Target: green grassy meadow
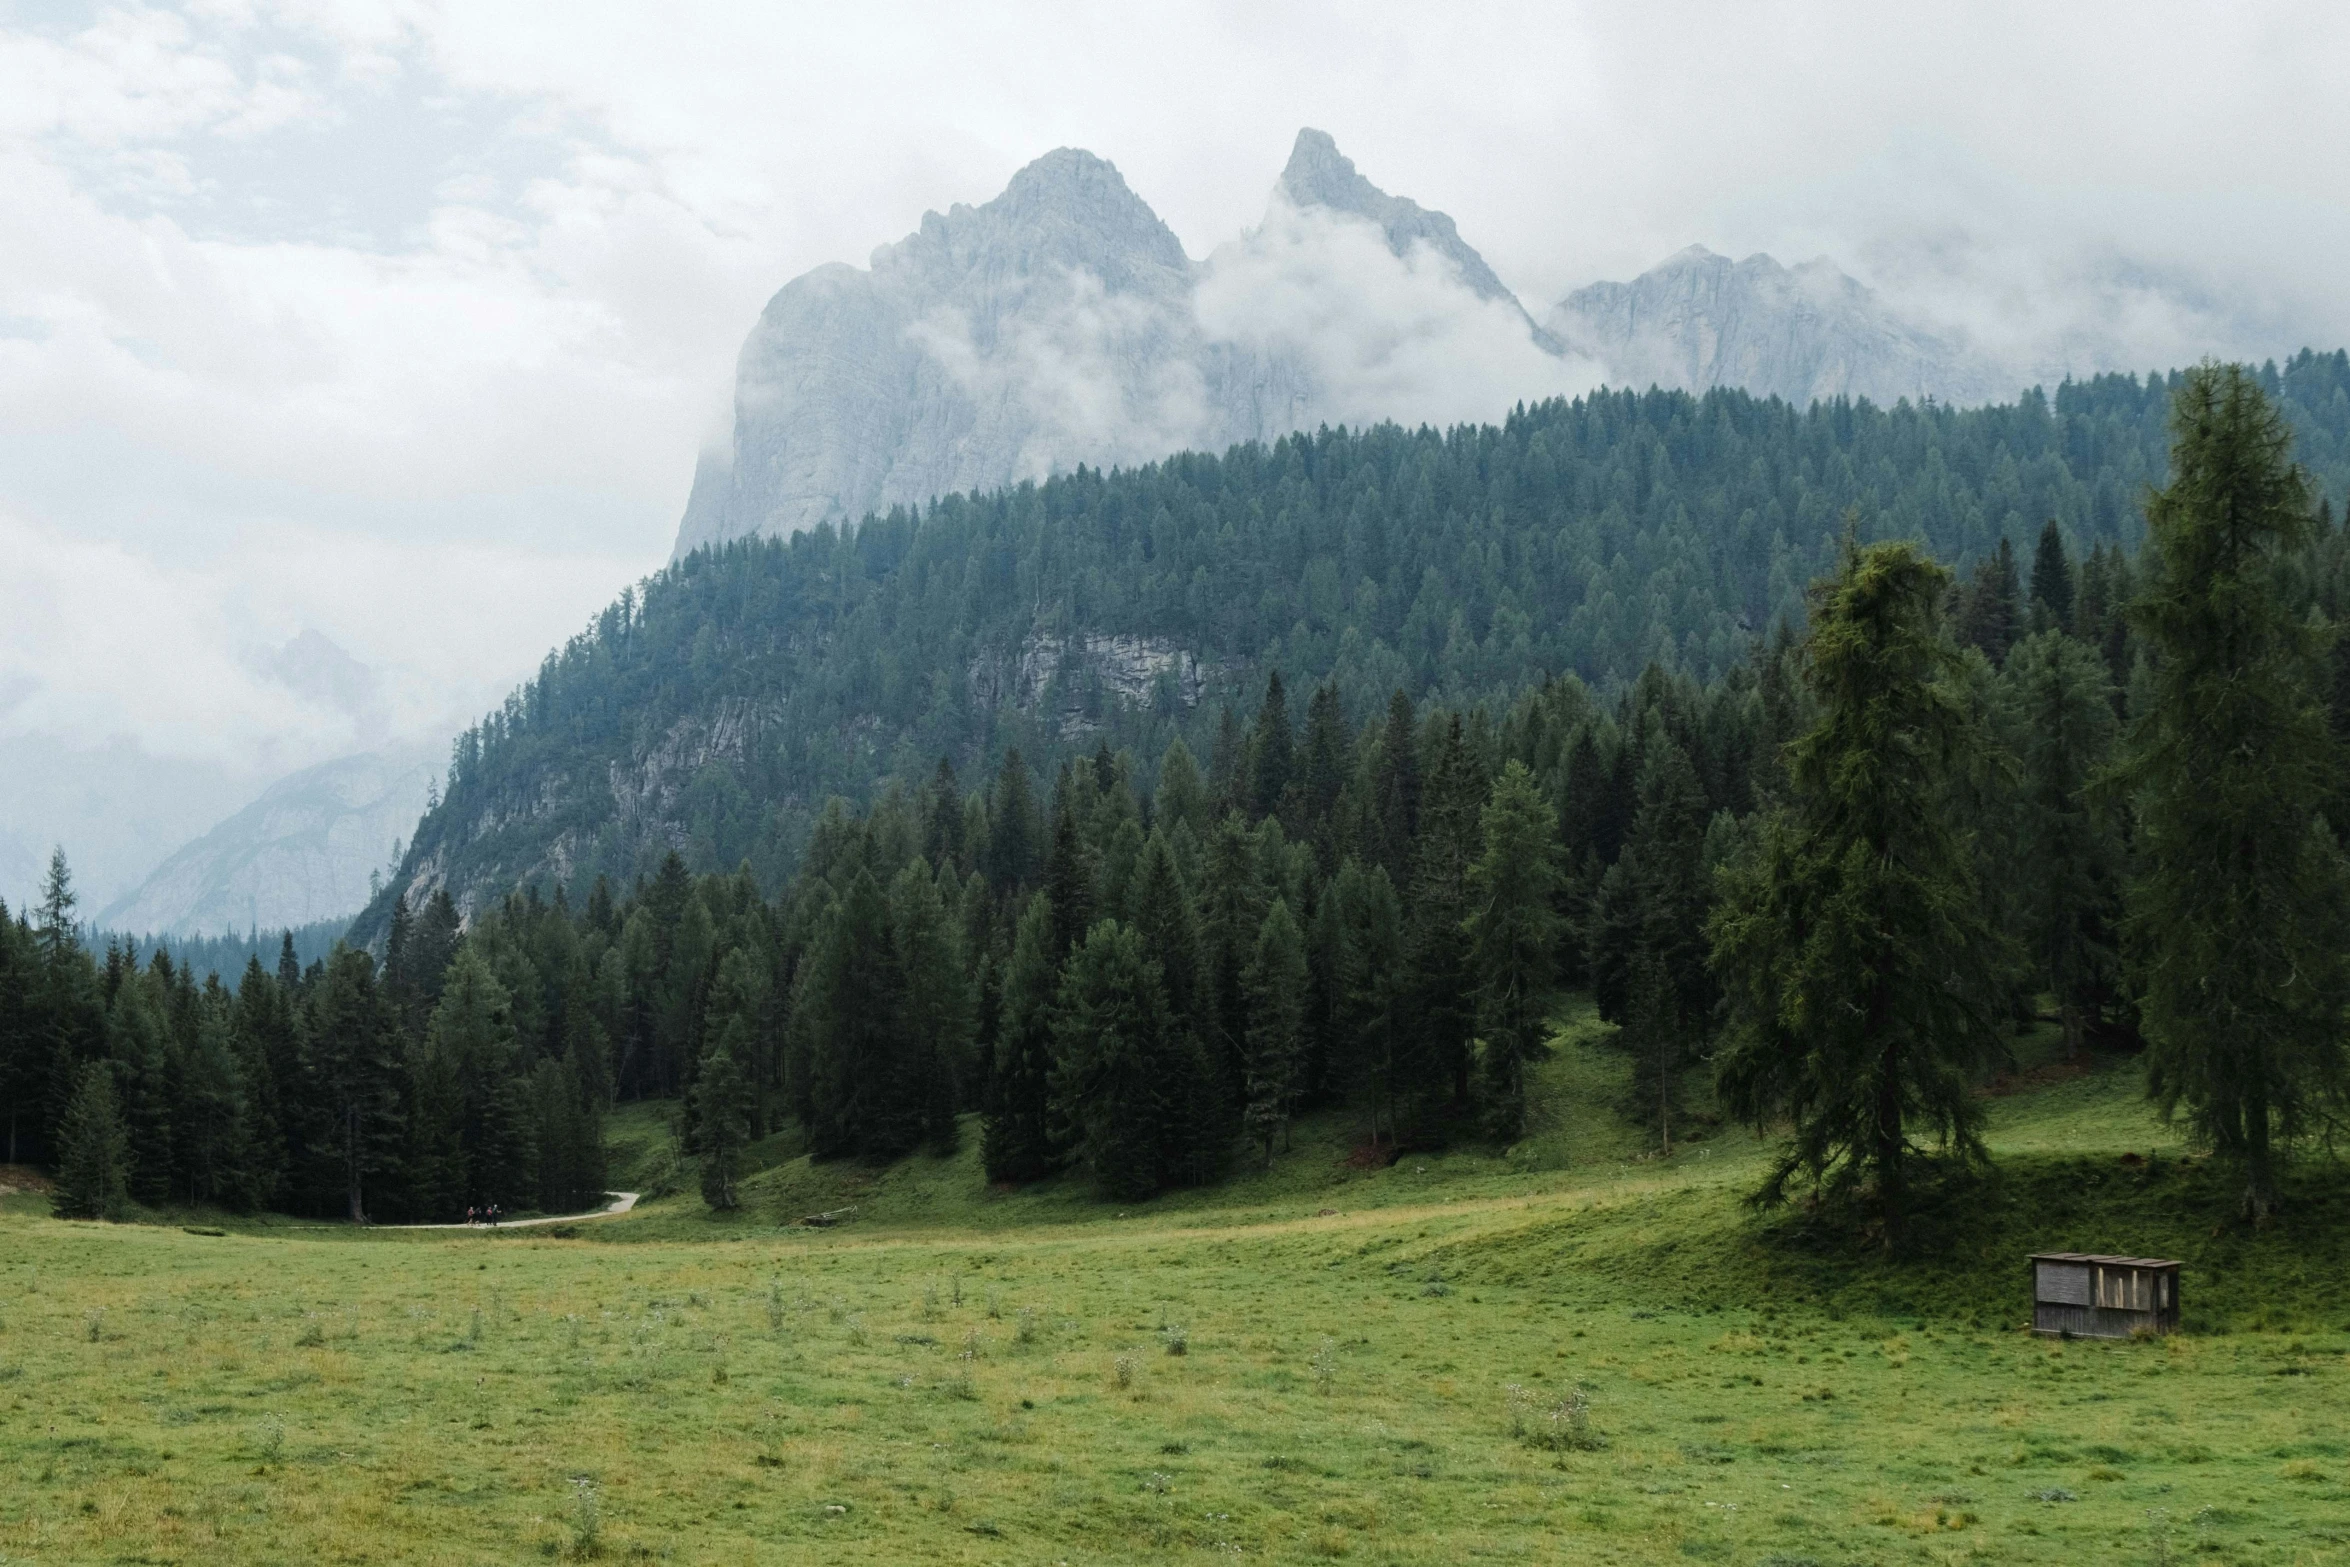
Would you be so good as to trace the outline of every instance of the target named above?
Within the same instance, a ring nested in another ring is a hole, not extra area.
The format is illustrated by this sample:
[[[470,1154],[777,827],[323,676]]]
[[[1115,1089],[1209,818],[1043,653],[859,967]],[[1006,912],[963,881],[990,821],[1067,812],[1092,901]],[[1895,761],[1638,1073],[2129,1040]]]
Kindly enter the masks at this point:
[[[370,1233],[262,1222],[106,1226],[52,1222],[34,1195],[0,1198],[0,1561],[14,1562],[506,1562],[587,1557],[721,1563],[1106,1563],[1225,1558],[1373,1563],[2350,1563],[2350,1231],[2337,1167],[2305,1171],[2285,1217],[2259,1236],[2228,1223],[2232,1191],[2146,1112],[2134,1061],[2027,1086],[1992,1103],[1998,1173],[1927,1215],[1924,1256],[1899,1266],[1739,1203],[1765,1156],[1751,1136],[1722,1130],[1661,1160],[1608,1107],[1622,1068],[1577,1022],[1545,1071],[1535,1133],[1505,1156],[1458,1152],[1352,1169],[1345,1121],[1310,1122],[1271,1172],[1124,1211],[1071,1184],[987,1192],[974,1149],[881,1171],[810,1164],[779,1139],[743,1213],[714,1217],[689,1193],[557,1231]],[[2163,1342],[2047,1342],[2029,1336],[2024,1252],[2054,1247],[2181,1256],[2188,1331]],[[658,1112],[639,1110],[615,1126],[616,1168],[641,1181],[668,1165]],[[787,1221],[853,1203],[857,1219],[828,1231]]]

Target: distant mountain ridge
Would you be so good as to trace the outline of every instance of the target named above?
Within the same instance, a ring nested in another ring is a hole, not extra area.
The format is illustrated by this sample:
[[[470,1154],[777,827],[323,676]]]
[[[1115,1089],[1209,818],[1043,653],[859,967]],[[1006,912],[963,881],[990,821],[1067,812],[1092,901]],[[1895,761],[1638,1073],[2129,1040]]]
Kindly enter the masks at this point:
[[[301,770],[271,786],[254,801],[163,861],[139,886],[99,911],[94,923],[102,928],[170,937],[299,927],[352,915],[374,895],[369,874],[389,868],[427,808],[438,772],[432,753],[403,748],[346,757]]]
[[[1890,404],[1904,398],[1970,405],[2013,396],[2022,382],[1961,348],[1899,319],[1876,295],[1822,258],[1789,268],[1761,253],[1737,262],[1694,244],[1629,283],[1598,282],[1567,295],[1545,321],[1557,338],[1604,361],[1617,382],[1701,391],[1730,386],[1797,404],[1845,395]]]
[[[1516,402],[1610,385],[1699,391],[1726,385],[1803,404],[1840,396],[1978,404],[2013,395],[2023,383],[1907,321],[1824,259],[1785,269],[1766,255],[1735,262],[1693,246],[1629,283],[1601,283],[1569,294],[1538,322],[1446,215],[1375,186],[1322,130],[1301,129],[1259,227],[1198,262],[1110,163],[1078,148],[1055,149],[1019,171],[994,201],[925,214],[916,233],[874,250],[865,269],[829,263],[789,282],[770,299],[738,355],[733,425],[726,448],[700,458],[674,553],[748,534],[776,535],[1086,467],[1129,466],[1182,450],[1219,450],[1325,424],[1499,419]],[[1375,231],[1383,264],[1351,236]]]

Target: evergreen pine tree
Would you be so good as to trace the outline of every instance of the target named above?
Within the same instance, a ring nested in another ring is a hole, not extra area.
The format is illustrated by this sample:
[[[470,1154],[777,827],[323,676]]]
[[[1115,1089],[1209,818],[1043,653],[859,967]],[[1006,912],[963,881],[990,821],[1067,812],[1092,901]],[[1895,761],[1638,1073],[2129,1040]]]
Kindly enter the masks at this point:
[[[927,792],[922,854],[932,865],[942,866],[967,864],[963,838],[964,803],[951,759],[942,756]]]
[[[1963,594],[1956,629],[1958,642],[1979,648],[1995,667],[2001,663],[2022,629],[2020,585],[2012,546],[2003,535],[1992,554],[1979,562]]]
[[[1032,896],[1020,917],[1002,988],[1001,1012],[982,1138],[982,1159],[989,1181],[1018,1183],[1039,1179],[1056,1168],[1061,1153],[1050,1110],[1055,1002],[1060,981],[1049,898],[1040,892]]]
[[[1044,828],[1027,765],[1016,747],[1007,751],[989,794],[986,853],[984,867],[989,883],[1009,897],[1034,884],[1045,851]]]
[[[2122,844],[2114,811],[2102,792],[2091,787],[2108,766],[2118,731],[2105,665],[2094,648],[2052,629],[2017,644],[2002,675],[2021,777],[2012,807],[2014,859],[2008,874],[2024,913],[2024,933],[2044,986],[2056,998],[2069,1056],[2085,1058],[2088,1028],[2117,989],[2116,946],[2122,872]]]
[[[890,886],[890,916],[903,995],[900,1014],[906,1045],[902,1065],[911,1077],[895,1091],[909,1104],[919,1106],[923,1140],[935,1153],[952,1153],[958,1140],[956,1084],[968,1074],[974,1027],[973,1002],[955,929],[927,866],[918,858],[901,870]]]
[[[702,1064],[694,1089],[698,1147],[696,1158],[701,1193],[709,1208],[730,1212],[739,1206],[743,1156],[749,1136],[750,1085],[732,1049],[720,1046]]]
[[[405,1131],[401,1097],[403,1071],[396,1022],[376,980],[373,962],[366,952],[338,944],[328,958],[312,1006],[314,1017],[307,1031],[311,1054],[307,1076],[316,1128],[310,1141],[325,1165],[321,1173],[337,1188],[351,1222],[368,1223],[367,1193],[378,1183],[397,1180]]]
[[[1484,852],[1468,870],[1471,898],[1468,926],[1473,945],[1490,1123],[1497,1137],[1513,1142],[1523,1130],[1525,1065],[1543,1054],[1558,965],[1560,921],[1551,904],[1559,878],[1555,813],[1522,761],[1507,763],[1480,816]]]
[[[119,1219],[128,1212],[129,1133],[122,1119],[111,1065],[100,1060],[85,1064],[59,1130],[59,1169],[52,1200],[55,1216],[70,1219]]]
[[[1317,687],[1309,701],[1300,784],[1300,829],[1312,847],[1323,876],[1334,873],[1341,853],[1339,801],[1347,780],[1352,742],[1337,685],[1333,679]]]
[[[1212,795],[1191,751],[1179,736],[1171,740],[1161,760],[1153,803],[1153,825],[1171,833],[1179,823],[1188,828],[1195,838],[1204,840],[1216,815]]]
[[[1401,905],[1383,869],[1348,859],[1329,888],[1337,935],[1332,1002],[1341,1057],[1331,1063],[1339,1085],[1353,1094],[1369,1113],[1371,1146],[1375,1150],[1400,1146],[1406,1109],[1429,1075],[1419,1068],[1423,1036],[1411,1027]]]
[[[2046,522],[2038,540],[2030,582],[2031,628],[2034,632],[2052,629],[2070,633],[2074,630],[2074,580],[2059,524],[2052,518]]]
[[[1168,1008],[1158,966],[1147,958],[1137,932],[1111,919],[1098,922],[1070,958],[1056,1004],[1056,1064],[1052,1076],[1054,1112],[1073,1155],[1090,1169],[1105,1195],[1130,1201],[1185,1179],[1190,1167],[1191,1098],[1200,1085],[1185,1061],[1188,1038]]]
[[[1766,822],[1756,854],[1741,863],[1712,922],[1715,969],[1729,999],[1731,1024],[1718,1072],[1726,1105],[1758,1128],[1787,1117],[1794,1130],[1757,1199],[1778,1202],[1799,1172],[1841,1191],[1865,1191],[1887,1246],[1897,1242],[1908,1209],[1912,1125],[1922,1124],[1963,1156],[1981,1156],[1973,1074],[2003,1053],[1993,1026],[1997,942],[1983,917],[1967,845],[1948,819],[1947,795],[1963,749],[1981,744],[1944,682],[1958,656],[1936,624],[1948,574],[1905,543],[1858,548],[1848,541],[1837,571],[1815,587],[1808,666],[1820,716],[1788,749],[1790,801]]]
[[[1245,1055],[1249,1018],[1244,975],[1265,910],[1265,898],[1249,833],[1238,812],[1227,813],[1210,834],[1199,894],[1199,924],[1204,1015],[1203,1042],[1221,1080],[1237,1092],[1246,1081]]]
[[[1287,713],[1285,693],[1280,671],[1271,671],[1247,746],[1247,805],[1252,821],[1282,814],[1296,773],[1295,743]]]
[[[1484,793],[1456,714],[1444,725],[1423,789],[1412,859],[1406,953],[1410,1025],[1422,1041],[1427,1069],[1450,1082],[1454,1104],[1466,1103],[1471,1091],[1477,983],[1468,924],[1472,907],[1471,871],[1482,851],[1480,816]]]
[[[1384,868],[1396,886],[1409,886],[1413,872],[1413,851],[1419,828],[1421,785],[1415,716],[1410,698],[1399,688],[1391,694],[1385,719],[1380,729],[1367,820],[1369,841],[1365,844],[1365,859]]]
[[[2123,774],[2138,804],[2140,874],[2130,889],[2127,938],[2143,983],[2142,1024],[2149,1046],[2149,1085],[2158,1103],[2241,1172],[2246,1215],[2264,1221],[2276,1202],[2279,1168],[2295,1146],[2343,1108],[2346,1069],[2342,1022],[2350,981],[2342,939],[2347,904],[2343,858],[2321,816],[2340,767],[2314,683],[2323,639],[2276,589],[2276,563],[2311,537],[2311,505],[2303,475],[2290,463],[2292,432],[2244,367],[2206,365],[2186,374],[2174,399],[2171,484],[2149,502],[2146,577],[2131,617],[2152,652],[2152,706],[2132,724]]]
[[[1051,845],[1043,878],[1053,911],[1058,955],[1065,955],[1085,934],[1094,918],[1099,865],[1090,845],[1085,841],[1081,824],[1082,805],[1076,795],[1082,787],[1071,768],[1064,766],[1055,791]]]
[[[465,1204],[513,1208],[536,1195],[537,1150],[532,1137],[533,1121],[509,989],[499,981],[475,940],[463,942],[445,972],[441,997],[427,1026],[426,1054],[439,1062],[456,1091],[462,1198]]]
[[[1170,1005],[1177,1017],[1196,1030],[1203,1030],[1212,1022],[1203,980],[1199,932],[1194,903],[1165,834],[1154,829],[1142,848],[1129,891],[1127,921],[1139,935],[1146,949],[1160,965]]]
[[[1251,1141],[1262,1147],[1266,1168],[1270,1168],[1276,1140],[1286,1141],[1290,1112],[1298,1092],[1303,1049],[1304,1006],[1308,979],[1303,935],[1284,900],[1276,899],[1266,912],[1242,980],[1248,1003],[1245,1128]]]

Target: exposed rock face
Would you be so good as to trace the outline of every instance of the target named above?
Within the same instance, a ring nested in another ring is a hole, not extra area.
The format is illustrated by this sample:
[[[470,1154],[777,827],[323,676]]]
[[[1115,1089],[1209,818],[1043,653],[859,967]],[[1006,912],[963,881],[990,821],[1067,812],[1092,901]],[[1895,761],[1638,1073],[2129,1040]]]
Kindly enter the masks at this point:
[[[1101,710],[1108,703],[1136,709],[1158,706],[1169,712],[1195,707],[1215,670],[1213,665],[1165,638],[1095,634],[1064,636],[1039,633],[1028,637],[1012,658],[975,659],[967,674],[974,699],[982,705],[1035,711],[1048,705],[1063,739],[1102,729]]]
[[[1333,423],[1492,420],[1518,401],[1612,385],[1743,389],[1800,403],[1841,395],[1976,402],[2012,394],[2011,379],[1898,318],[1867,289],[1822,260],[1788,270],[1764,255],[1736,263],[1695,246],[1630,283],[1598,283],[1568,296],[1538,325],[1447,215],[1378,189],[1320,130],[1301,130],[1260,225],[1198,263],[1110,164],[1080,149],[1058,149],[1020,171],[995,201],[926,215],[918,232],[873,252],[868,269],[828,264],[789,283],[769,303],[739,356],[730,449],[700,461],[675,552],[750,534],[785,534],[959,491],[991,489],[1077,467],[1127,465]]]
[[[1738,262],[1693,245],[1629,283],[1596,283],[1566,296],[1546,319],[1557,338],[1606,362],[1611,383],[1642,388],[1652,385],[1695,391],[1726,385],[1804,406],[1817,399],[1851,396],[1888,404],[1902,398],[1974,404],[2014,395],[2022,386],[1951,344],[1901,321],[1868,289],[1822,258],[1790,269],[1759,253]]]
[[[680,532],[677,551],[754,532],[784,534],[953,491],[996,487],[1081,462],[1106,463],[1157,458],[1213,428],[1191,315],[1192,266],[1176,238],[1105,160],[1064,148],[1024,168],[995,202],[926,215],[918,233],[873,253],[870,271],[830,264],[791,282],[771,300],[740,355],[731,461],[703,460]]]
[[[1058,149],[1022,170],[994,202],[926,215],[918,233],[874,252],[868,270],[829,264],[792,281],[770,301],[739,356],[731,450],[702,458],[677,541],[677,553],[749,533],[783,534],[957,491],[994,488],[1086,464],[1108,467],[1275,436],[1331,419],[1416,416],[1388,393],[1428,379],[1405,356],[1498,314],[1541,381],[1552,373],[1550,342],[1445,215],[1385,194],[1360,175],[1324,132],[1304,130],[1275,190],[1266,228],[1199,264],[1110,164],[1080,149]],[[1352,294],[1391,316],[1371,332],[1344,316],[1320,324],[1337,351],[1297,338],[1291,297]],[[1496,417],[1515,399],[1548,391],[1507,364],[1477,412]],[[1390,277],[1365,278],[1362,258],[1338,242],[1357,229]]]
[[[294,926],[356,913],[371,897],[370,874],[395,863],[395,846],[414,831],[438,772],[425,754],[411,751],[367,753],[315,766],[281,780],[248,806],[166,859],[141,885],[97,914],[100,928],[161,935],[216,934]]]

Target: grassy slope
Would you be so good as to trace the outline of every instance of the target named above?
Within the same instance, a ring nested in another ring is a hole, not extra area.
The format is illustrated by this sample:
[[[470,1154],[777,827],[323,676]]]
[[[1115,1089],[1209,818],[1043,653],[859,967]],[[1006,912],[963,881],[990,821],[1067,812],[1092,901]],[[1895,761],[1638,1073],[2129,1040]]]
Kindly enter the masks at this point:
[[[1066,1182],[1010,1194],[981,1189],[974,1150],[882,1171],[807,1163],[778,1141],[742,1215],[709,1217],[686,1195],[558,1237],[279,1231],[212,1238],[0,1214],[0,1554],[37,1560],[502,1561],[574,1547],[576,1476],[597,1481],[603,1554],[731,1562],[1119,1562],[1202,1554],[1367,1562],[2350,1561],[2349,1331],[2340,1177],[2312,1172],[2280,1227],[2250,1238],[2223,1222],[2230,1193],[2146,1115],[2130,1062],[1993,1103],[1998,1177],[1929,1215],[1930,1260],[1895,1267],[1741,1209],[1766,1150],[1728,1133],[1659,1161],[1606,1109],[1621,1063],[1576,1042],[1547,1067],[1538,1132],[1507,1158],[1463,1151],[1349,1171],[1344,1123],[1312,1123],[1273,1171],[1121,1213]],[[2047,1344],[2023,1334],[2022,1252],[2047,1245],[2181,1255],[2191,1333],[2160,1344]],[[1553,1453],[1513,1439],[1508,1383],[1537,1414],[1581,1383],[1605,1448]],[[657,1110],[616,1126],[616,1181],[663,1163]],[[857,1223],[822,1233],[776,1222],[854,1201]]]

